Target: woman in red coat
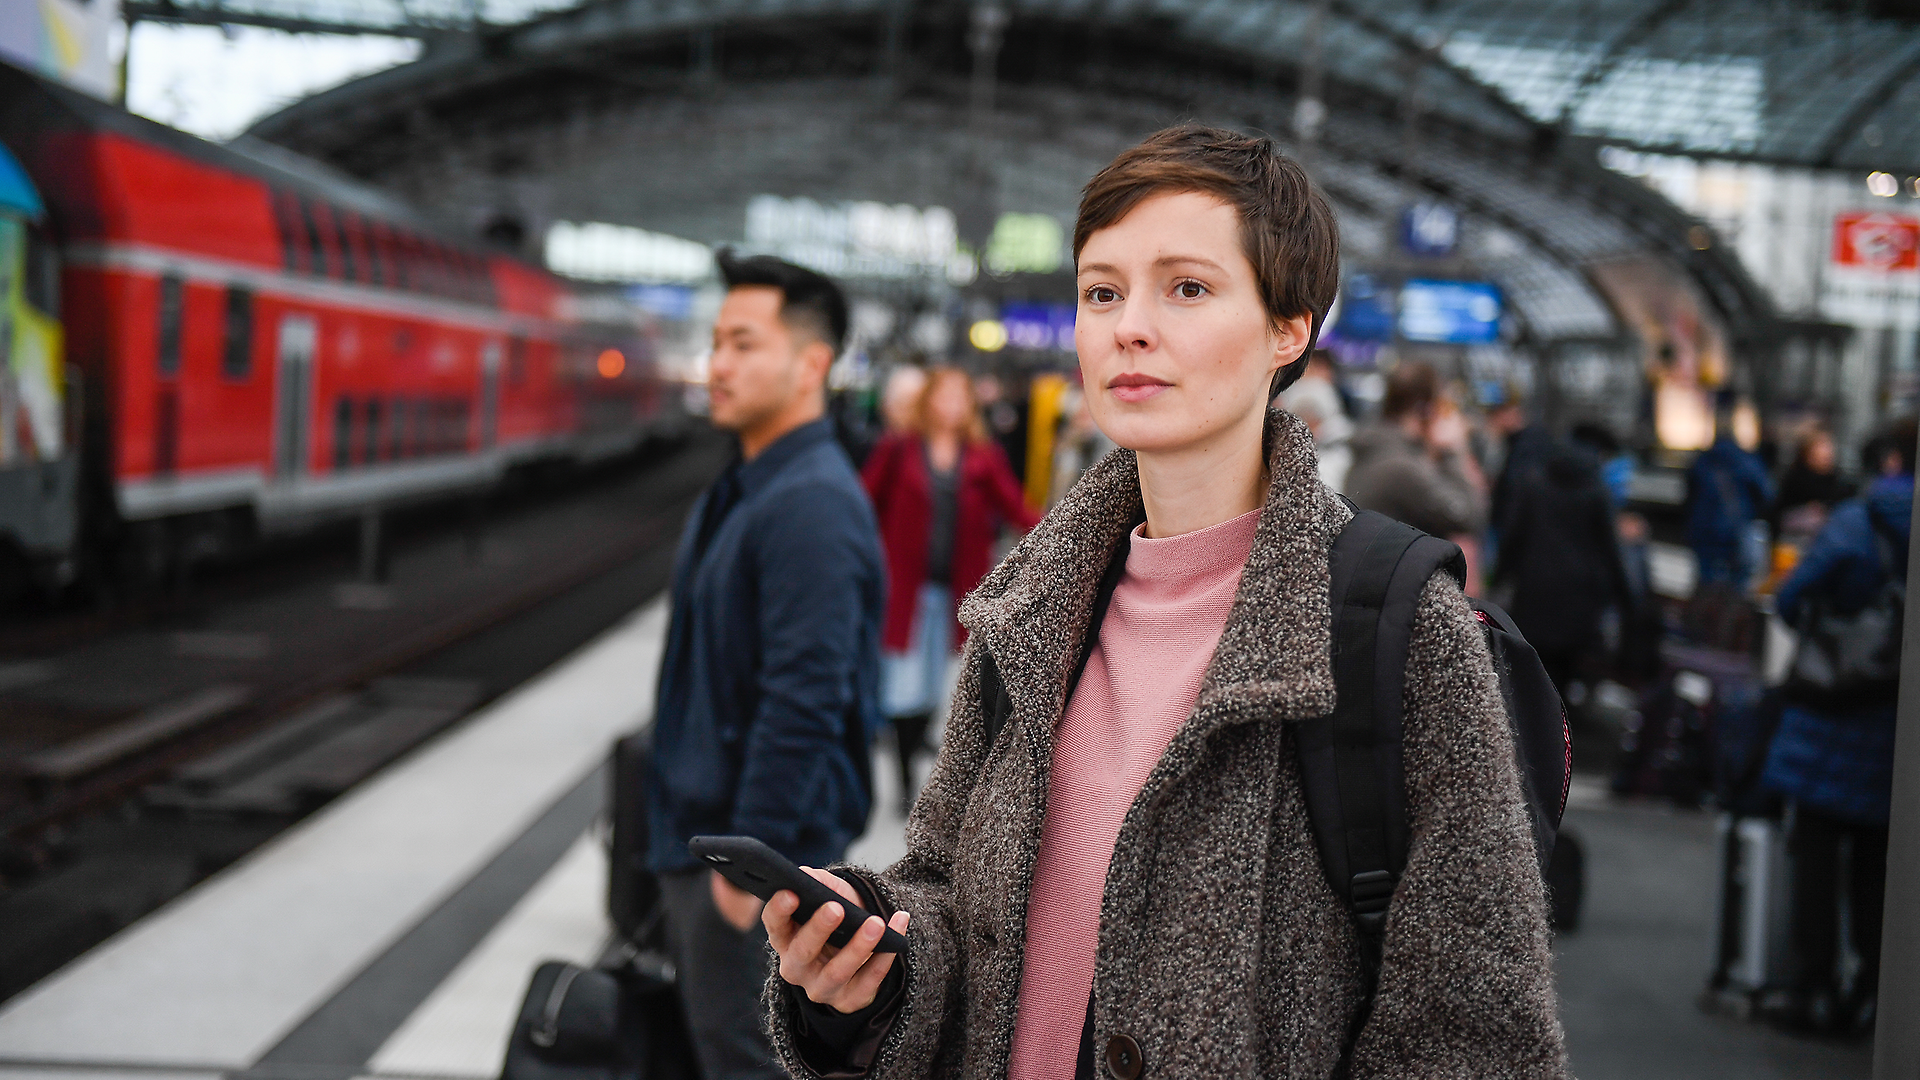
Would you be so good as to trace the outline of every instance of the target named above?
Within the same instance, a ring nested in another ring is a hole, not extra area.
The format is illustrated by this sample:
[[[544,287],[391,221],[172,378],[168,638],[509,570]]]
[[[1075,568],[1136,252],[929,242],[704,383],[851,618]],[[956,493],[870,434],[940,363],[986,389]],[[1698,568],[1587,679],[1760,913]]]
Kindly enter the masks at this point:
[[[887,436],[874,448],[863,469],[863,480],[876,511],[889,574],[889,592],[883,634],[882,708],[896,727],[905,806],[913,799],[912,756],[924,746],[926,732],[944,686],[947,667],[964,633],[955,621],[959,600],[979,583],[990,567],[992,548],[1003,521],[1025,532],[1040,517],[1024,503],[1020,486],[999,446],[985,433],[969,375],[956,368],[933,368],[920,395],[913,429]]]

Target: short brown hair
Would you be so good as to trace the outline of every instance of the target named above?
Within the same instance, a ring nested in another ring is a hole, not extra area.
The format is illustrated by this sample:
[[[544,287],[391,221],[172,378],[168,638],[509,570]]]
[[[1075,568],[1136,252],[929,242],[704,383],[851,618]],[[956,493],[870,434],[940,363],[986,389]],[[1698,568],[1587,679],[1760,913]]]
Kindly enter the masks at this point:
[[[1220,128],[1189,124],[1160,130],[1121,154],[1086,185],[1075,226],[1073,250],[1076,263],[1091,234],[1116,223],[1150,195],[1191,191],[1215,196],[1235,208],[1241,220],[1243,250],[1254,270],[1264,310],[1273,321],[1310,315],[1310,339],[1299,358],[1276,372],[1270,392],[1277,394],[1303,374],[1339,284],[1339,229],[1331,207],[1299,164],[1281,153],[1270,138],[1243,135]]]
[[[1440,396],[1440,380],[1436,368],[1423,361],[1402,361],[1387,376],[1381,412],[1384,419],[1396,420],[1410,413],[1436,404]]]

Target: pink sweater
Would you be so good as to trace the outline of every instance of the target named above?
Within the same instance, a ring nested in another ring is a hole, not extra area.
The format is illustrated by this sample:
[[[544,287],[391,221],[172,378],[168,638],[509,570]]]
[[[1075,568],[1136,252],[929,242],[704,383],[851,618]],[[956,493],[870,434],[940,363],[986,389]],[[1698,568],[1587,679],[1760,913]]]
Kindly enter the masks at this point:
[[[1157,540],[1133,533],[1125,572],[1115,591],[1084,674],[1057,727],[1046,812],[1027,914],[1027,941],[1009,1080],[1072,1080],[1091,987],[1104,885],[1115,843],[1127,810],[1195,704],[1203,676],[1221,636],[1259,520],[1257,510],[1204,530]]]

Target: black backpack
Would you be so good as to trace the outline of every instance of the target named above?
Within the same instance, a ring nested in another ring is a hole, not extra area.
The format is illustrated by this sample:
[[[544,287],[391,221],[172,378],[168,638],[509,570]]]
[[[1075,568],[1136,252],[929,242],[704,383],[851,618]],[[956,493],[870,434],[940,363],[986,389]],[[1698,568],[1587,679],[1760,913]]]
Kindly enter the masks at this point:
[[[1371,1013],[1380,967],[1387,909],[1407,860],[1408,830],[1402,757],[1403,695],[1414,610],[1432,573],[1443,569],[1464,585],[1465,560],[1458,546],[1375,512],[1358,510],[1330,551],[1336,705],[1333,713],[1297,724],[1296,736],[1304,794],[1316,842],[1329,883],[1354,916],[1360,942],[1365,997],[1354,1018],[1334,1077],[1346,1077],[1354,1044]],[[1496,606],[1471,599],[1494,662],[1514,739],[1523,797],[1530,814],[1536,857],[1545,878],[1566,803],[1572,767],[1570,732],[1562,700],[1535,652],[1509,617]]]
[[[1295,743],[1309,817],[1328,882],[1354,916],[1361,950],[1364,998],[1353,1019],[1334,1078],[1348,1075],[1352,1050],[1371,1012],[1380,968],[1387,909],[1407,860],[1408,834],[1402,755],[1403,695],[1414,612],[1422,590],[1435,572],[1443,569],[1464,585],[1466,563],[1459,547],[1381,514],[1357,509],[1330,551],[1336,705],[1334,713],[1298,723]],[[1532,821],[1535,850],[1544,878],[1566,802],[1572,766],[1570,733],[1562,700],[1533,649],[1509,617],[1496,606],[1471,600],[1493,656],[1515,741],[1522,791]],[[1104,575],[1066,697],[1071,698],[1125,564],[1126,545],[1119,546]],[[981,699],[989,748],[1012,713],[1012,704],[990,655],[982,656]],[[1080,1075],[1091,1075],[1091,1011],[1083,1040]]]

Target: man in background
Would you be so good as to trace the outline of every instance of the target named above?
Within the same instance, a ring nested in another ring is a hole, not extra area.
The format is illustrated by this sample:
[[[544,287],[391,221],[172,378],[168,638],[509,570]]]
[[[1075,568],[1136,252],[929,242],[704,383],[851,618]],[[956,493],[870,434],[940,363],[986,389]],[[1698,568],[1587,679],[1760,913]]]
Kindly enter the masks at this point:
[[[705,1080],[755,1080],[780,1076],[763,1033],[758,1002],[769,962],[759,900],[708,869],[688,852],[687,840],[702,833],[755,836],[797,863],[824,867],[838,861],[867,822],[871,801],[869,733],[878,722],[879,638],[886,587],[876,525],[865,491],[826,419],[825,380],[847,332],[847,301],[830,279],[772,257],[736,258],[724,250],[717,259],[727,292],[714,326],[708,390],[712,422],[738,437],[738,455],[695,506],[681,540],[674,570],[672,620],[660,675],[649,793],[649,865],[661,881],[667,941]]]
[[[1724,586],[1739,592],[1745,589],[1755,570],[1753,546],[1749,536],[1752,524],[1769,510],[1774,494],[1772,479],[1758,457],[1738,445],[1733,432],[1734,398],[1724,392],[1718,401],[1715,438],[1711,446],[1697,457],[1687,472],[1687,539],[1698,560],[1698,580],[1701,586]]]
[[[1457,540],[1475,535],[1484,522],[1486,481],[1468,448],[1468,426],[1457,408],[1443,396],[1437,370],[1422,361],[1403,362],[1389,374],[1379,419],[1358,431],[1352,438],[1353,460],[1345,491],[1358,506],[1385,514],[1436,536]]]

